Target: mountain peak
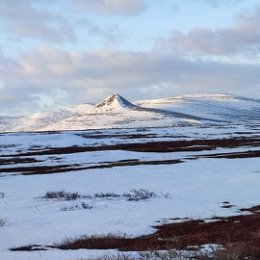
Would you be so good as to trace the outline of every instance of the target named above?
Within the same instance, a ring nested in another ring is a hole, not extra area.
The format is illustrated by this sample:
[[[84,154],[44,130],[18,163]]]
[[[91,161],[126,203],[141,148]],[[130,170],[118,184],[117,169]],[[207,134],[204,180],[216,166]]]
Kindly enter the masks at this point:
[[[137,107],[123,97],[116,93],[114,94],[112,94],[107,97],[102,101],[95,106],[94,111],[97,112],[107,112],[115,110],[119,110],[123,108],[133,108]]]

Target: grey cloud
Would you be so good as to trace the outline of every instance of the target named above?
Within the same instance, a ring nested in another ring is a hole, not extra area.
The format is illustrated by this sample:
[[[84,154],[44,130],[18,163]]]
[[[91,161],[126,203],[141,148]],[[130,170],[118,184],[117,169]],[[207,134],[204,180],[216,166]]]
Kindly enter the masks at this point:
[[[171,9],[174,13],[178,13],[180,10],[180,9],[179,5],[175,4],[172,4]]]
[[[91,20],[87,19],[81,19],[77,21],[77,26],[79,26],[86,29],[88,34],[92,37],[97,37],[102,38],[103,41],[106,47],[113,47],[118,46],[121,39],[126,37],[125,33],[119,30],[117,26],[111,26],[109,25],[105,26],[101,26]]]
[[[244,0],[196,0],[195,1],[207,4],[215,8],[222,7],[220,6],[233,7],[231,6],[236,5],[240,3],[241,2],[246,1]],[[193,1],[194,1],[194,0],[190,0]]]
[[[112,51],[88,52],[67,52],[45,47],[29,53],[25,53],[18,61],[12,61],[16,67],[15,71],[8,63],[0,72],[0,78],[5,87],[0,89],[1,97],[1,108],[2,114],[7,105],[15,110],[24,105],[34,111],[42,108],[43,100],[51,99],[53,104],[56,98],[60,102],[75,104],[85,102],[96,101],[113,92],[118,92],[130,98],[144,98],[170,96],[192,92],[232,92],[238,94],[244,94],[259,97],[260,81],[259,64],[232,64],[217,62],[206,62],[199,59],[191,61],[172,54],[164,54],[157,52],[134,52]],[[63,91],[62,99],[52,93]],[[38,97],[37,101],[34,96]]]
[[[248,15],[241,15],[237,16],[233,27],[213,30],[205,28],[196,28],[185,34],[178,30],[174,30],[168,38],[158,40],[159,48],[171,50],[177,53],[197,55],[216,55],[218,56],[233,55],[252,56],[260,53],[260,10],[258,7],[254,12]]]
[[[33,38],[42,40],[46,40],[51,42],[55,42],[59,43],[75,41],[76,37],[73,29],[71,25],[68,20],[61,16],[56,14],[51,13],[43,9],[39,10],[35,7],[38,1],[26,0],[14,0],[10,1],[0,0],[0,15],[3,22],[3,25],[7,34],[11,34],[16,36]]]
[[[136,15],[140,13],[145,10],[145,5],[142,0],[86,0],[88,1],[82,0],[73,0],[74,5],[78,11],[84,11],[95,12],[107,15]]]

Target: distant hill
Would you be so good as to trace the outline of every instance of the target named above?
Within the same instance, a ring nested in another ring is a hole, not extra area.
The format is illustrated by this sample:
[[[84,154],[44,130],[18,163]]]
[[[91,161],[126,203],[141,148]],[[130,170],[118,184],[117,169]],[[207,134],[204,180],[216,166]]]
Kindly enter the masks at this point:
[[[118,94],[111,94],[95,106],[90,104],[83,104],[76,106],[50,112],[37,113],[26,117],[0,117],[0,132],[31,131],[52,131],[93,129],[108,128],[149,127],[207,124],[229,124],[246,123],[260,121],[260,100],[247,98],[228,94],[199,94],[187,95],[162,99],[144,100],[140,100],[132,103]]]

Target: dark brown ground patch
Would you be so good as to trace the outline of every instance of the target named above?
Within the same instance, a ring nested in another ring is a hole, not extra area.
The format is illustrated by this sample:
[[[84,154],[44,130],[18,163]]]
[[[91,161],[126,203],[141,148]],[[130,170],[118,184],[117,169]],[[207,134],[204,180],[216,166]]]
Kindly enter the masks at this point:
[[[232,148],[246,146],[251,146],[255,147],[260,146],[260,137],[234,137],[236,138],[212,139],[191,140],[173,141],[164,141],[158,142],[158,141],[142,143],[134,143],[113,145],[91,146],[77,146],[63,147],[43,148],[40,150],[34,150],[22,153],[17,153],[10,155],[2,155],[2,157],[21,157],[28,156],[49,155],[70,154],[75,153],[96,151],[115,150],[120,150],[142,152],[174,152],[193,151],[214,150],[218,148]]]
[[[33,163],[42,162],[33,158],[22,158],[16,157],[14,158],[8,158],[0,159],[0,165],[5,165],[20,164],[29,163]]]
[[[77,171],[93,169],[102,169],[116,167],[132,166],[145,165],[160,165],[175,164],[183,162],[184,161],[178,160],[161,160],[143,161],[135,159],[131,160],[121,160],[117,161],[103,162],[99,164],[87,166],[85,165],[71,164],[73,165],[63,165],[41,166],[30,166],[26,167],[4,168],[0,168],[0,173],[8,173],[28,175],[41,174],[64,173],[64,172]]]
[[[98,236],[96,235],[88,236],[84,236],[77,238],[64,240],[62,243],[51,245],[50,247],[65,250],[74,249],[118,249],[122,251],[139,251],[152,250],[169,249],[173,248],[178,249],[185,249],[210,243],[220,244],[227,248],[233,247],[239,249],[239,254],[244,257],[239,259],[248,259],[247,257],[251,257],[250,259],[260,259],[260,211],[259,213],[260,204],[254,207],[246,209],[242,209],[242,211],[255,212],[248,215],[242,215],[222,218],[220,217],[208,220],[188,220],[178,223],[173,223],[156,226],[153,227],[157,230],[154,234],[134,238],[110,234]],[[12,250],[26,250],[26,247],[13,248]],[[32,250],[29,246],[27,250]]]
[[[255,158],[260,157],[260,150],[255,150],[251,151],[238,152],[224,153],[216,153],[212,154],[198,155],[193,156],[190,158],[217,158],[221,159],[222,158],[229,159],[246,158]]]
[[[86,163],[82,165],[76,164],[55,164],[40,166],[36,164],[32,165],[15,167],[16,164],[29,163],[34,163],[41,162],[31,157],[34,156],[47,155],[51,156],[55,159],[57,154],[58,155],[86,152],[112,150],[120,150],[142,152],[157,152],[161,153],[172,152],[203,151],[214,150],[218,148],[222,148],[253,147],[260,146],[260,137],[253,136],[255,137],[240,137],[224,139],[186,140],[178,141],[174,141],[135,143],[113,145],[93,146],[78,146],[46,148],[36,147],[27,152],[18,152],[11,155],[1,155],[0,165],[11,165],[7,169],[6,167],[0,168],[0,173],[9,173],[29,175],[34,174],[45,174],[83,170],[92,169],[97,169],[128,166],[147,165],[154,165],[173,164],[182,162],[182,160],[159,160],[143,161],[135,159],[114,161],[115,162],[106,162],[106,161],[95,164],[88,164]],[[225,158],[229,159],[244,158],[249,158],[260,157],[260,151],[258,150],[249,151],[196,155],[185,158],[186,159],[209,158]]]
[[[154,227],[158,230],[154,234],[135,238],[121,237],[110,235],[83,237],[77,239],[67,240],[60,244],[56,244],[55,247],[61,249],[78,249],[82,248],[93,249],[118,249],[122,251],[133,251],[154,250],[175,248],[178,249],[186,249],[191,246],[212,243],[221,244],[225,247],[235,246],[239,246],[242,255],[256,258],[260,257],[260,213],[255,214],[212,219],[211,221],[199,220],[190,220],[179,223],[175,223],[157,226]]]

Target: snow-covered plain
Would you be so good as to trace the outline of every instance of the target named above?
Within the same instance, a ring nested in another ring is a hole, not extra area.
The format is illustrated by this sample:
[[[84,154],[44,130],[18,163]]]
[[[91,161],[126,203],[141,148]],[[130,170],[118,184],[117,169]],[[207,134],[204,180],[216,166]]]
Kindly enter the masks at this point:
[[[179,127],[128,129],[111,129],[80,131],[73,131],[50,133],[1,133],[0,138],[0,192],[5,195],[0,197],[0,218],[8,220],[0,229],[0,259],[9,260],[15,259],[52,260],[70,260],[95,257],[106,254],[116,254],[115,250],[108,251],[96,250],[76,250],[64,251],[50,248],[46,251],[22,252],[11,252],[9,248],[35,244],[46,246],[59,242],[66,238],[73,238],[81,235],[104,234],[110,233],[117,234],[126,234],[133,237],[154,232],[153,225],[171,222],[173,218],[211,218],[215,216],[227,216],[241,214],[238,209],[259,205],[260,199],[259,191],[260,179],[260,157],[227,159],[223,158],[210,158],[202,156],[219,153],[232,153],[254,151],[259,151],[258,144],[243,145],[238,147],[217,148],[213,150],[162,152],[148,152],[117,150],[107,150],[85,151],[74,153],[47,154],[43,152],[51,148],[86,147],[103,147],[107,145],[113,145],[165,141],[196,140],[220,139],[237,138],[252,138],[259,139],[260,123],[243,125],[207,125]],[[183,163],[176,163],[153,165],[126,165],[119,167],[74,170],[59,173],[24,175],[17,169],[24,167],[71,165],[76,164],[80,166],[98,166],[108,162],[116,162],[121,160],[160,161],[179,158]],[[144,189],[155,192],[156,196],[147,200],[129,201],[123,197],[107,198],[99,198],[92,196],[97,193],[115,193],[120,195],[135,189]],[[72,201],[55,201],[42,198],[47,191],[61,191],[76,192],[82,195],[92,195]],[[64,210],[84,202],[92,207],[91,209],[75,208],[71,210]],[[36,159],[35,163],[23,161],[16,163],[16,158],[23,159]],[[224,200],[235,206],[228,208],[222,207]],[[26,154],[29,152],[41,152],[37,154]]]

